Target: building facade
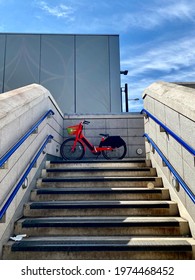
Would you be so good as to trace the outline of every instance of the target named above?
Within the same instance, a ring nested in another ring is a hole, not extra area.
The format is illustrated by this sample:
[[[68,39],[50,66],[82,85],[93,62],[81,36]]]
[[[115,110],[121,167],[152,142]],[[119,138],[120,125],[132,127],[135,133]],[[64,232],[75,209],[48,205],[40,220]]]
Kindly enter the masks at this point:
[[[41,84],[49,90],[54,97],[61,109],[65,114],[100,113],[100,114],[109,113],[121,113],[120,74],[119,35],[75,35],[53,34],[12,34],[0,33],[0,93],[33,83]]]

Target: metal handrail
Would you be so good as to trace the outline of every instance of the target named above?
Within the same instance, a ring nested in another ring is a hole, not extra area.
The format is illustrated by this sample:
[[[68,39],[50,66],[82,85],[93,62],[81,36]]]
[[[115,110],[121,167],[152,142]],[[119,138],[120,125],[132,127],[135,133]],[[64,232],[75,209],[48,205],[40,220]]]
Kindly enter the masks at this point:
[[[189,145],[183,140],[178,136],[170,129],[166,126],[154,116],[148,111],[145,109],[144,108],[141,112],[143,115],[144,113],[152,119],[158,124],[169,134],[179,143],[189,152],[194,156],[195,156],[195,149],[193,148]]]
[[[194,194],[186,184],[177,172],[170,163],[158,147],[154,142],[149,136],[147,133],[143,133],[145,134],[142,136],[146,137],[149,142],[158,153],[163,161],[166,165],[177,180],[179,183],[183,188],[195,205],[195,196]]]
[[[0,167],[3,166],[3,165],[13,154],[24,142],[38,127],[44,120],[44,119],[50,115],[54,115],[54,112],[50,109],[35,123],[29,131],[27,131],[23,137],[9,150],[0,158]]]
[[[16,195],[18,191],[24,182],[31,170],[34,166],[37,160],[43,151],[48,142],[52,139],[53,139],[53,136],[49,134],[39,150],[35,156],[32,160],[25,172],[12,192],[6,201],[4,205],[0,211],[0,220],[1,220],[12,201]]]

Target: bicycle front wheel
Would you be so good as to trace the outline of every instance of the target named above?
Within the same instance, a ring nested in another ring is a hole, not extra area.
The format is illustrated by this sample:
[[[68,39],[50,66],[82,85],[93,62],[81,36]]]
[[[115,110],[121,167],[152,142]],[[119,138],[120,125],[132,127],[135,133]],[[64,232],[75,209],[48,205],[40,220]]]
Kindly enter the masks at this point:
[[[127,150],[126,144],[124,143],[121,147],[117,148],[115,148],[112,150],[108,150],[102,151],[102,153],[104,157],[105,158],[109,160],[119,159],[123,159],[125,157]]]
[[[73,151],[72,149],[75,139],[76,138],[70,138],[66,140],[62,143],[62,144],[60,148],[60,152],[62,157],[63,158],[67,160],[78,160],[82,159],[85,153],[84,147],[82,143],[78,140],[76,144],[75,148]]]

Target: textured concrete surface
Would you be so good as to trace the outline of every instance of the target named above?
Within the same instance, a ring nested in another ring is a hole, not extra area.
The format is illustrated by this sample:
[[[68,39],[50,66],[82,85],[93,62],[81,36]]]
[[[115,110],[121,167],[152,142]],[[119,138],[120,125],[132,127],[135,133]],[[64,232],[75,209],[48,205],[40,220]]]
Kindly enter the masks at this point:
[[[53,98],[47,89],[37,84],[32,84],[27,86],[1,94],[0,95],[0,157],[2,157],[12,146],[16,144],[35,123],[50,109],[54,110],[55,115],[50,118],[46,118],[41,124],[36,132],[30,135],[27,139],[15,152],[8,160],[5,167],[0,169],[0,183],[1,187],[0,208],[2,207],[13,190],[31,161],[49,134],[53,134],[54,138],[52,145],[49,143],[44,151],[59,157],[59,148],[62,141],[63,127],[63,115]],[[18,192],[12,203],[6,212],[3,223],[0,223],[0,252],[2,242],[8,238],[13,228],[13,216],[17,217],[21,215],[21,210],[23,202],[28,198],[29,189],[34,178],[38,174],[40,166],[45,159],[45,154],[41,154],[36,165],[30,172],[26,181],[27,188],[21,188]]]
[[[195,89],[172,83],[168,83],[159,81],[150,85],[143,93],[144,103],[144,108],[152,114],[195,150]],[[194,156],[191,154],[173,138],[165,132],[160,132],[160,127],[151,119],[145,119],[145,130],[164,154],[174,168],[179,174],[194,194],[195,194],[195,165]],[[171,187],[174,191],[178,199],[181,203],[181,210],[183,205],[192,219],[193,232],[195,232],[194,222],[195,224],[195,205],[180,185],[177,189],[172,185],[173,177],[168,168],[163,166],[162,161],[156,153],[152,154],[150,145],[146,144],[146,152],[149,158],[154,159],[159,166],[162,173],[169,182]]]

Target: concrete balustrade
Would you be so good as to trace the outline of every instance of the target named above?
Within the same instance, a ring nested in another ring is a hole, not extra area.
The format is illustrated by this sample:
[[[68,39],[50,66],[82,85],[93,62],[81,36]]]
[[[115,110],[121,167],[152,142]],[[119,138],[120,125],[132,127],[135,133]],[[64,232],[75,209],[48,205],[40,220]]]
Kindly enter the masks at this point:
[[[145,90],[143,95],[144,103],[144,108],[152,114],[188,144],[195,149],[195,89],[171,83],[161,82],[159,81],[151,85]],[[159,126],[150,118],[145,118],[145,130],[163,153],[188,186],[195,195],[195,157],[191,154],[174,139],[169,135],[161,130]],[[195,235],[195,206],[182,187],[178,185],[173,176],[170,172],[167,167],[163,165],[162,161],[156,152],[153,152],[150,145],[146,142],[146,152],[147,158],[150,158],[160,174],[163,178],[165,185],[169,187],[172,195],[179,203],[180,209],[183,216],[187,217],[190,223],[194,237]]]
[[[36,132],[32,134],[28,138],[9,159],[6,163],[4,167],[0,168],[0,209],[1,209],[7,198],[14,188],[31,160],[35,155],[46,138],[51,133],[54,137],[51,144],[47,144],[45,152],[54,156],[60,156],[59,149],[61,143],[63,139],[63,115],[49,91],[40,85],[32,84],[0,95],[0,158],[49,110],[52,109],[55,114],[43,121]],[[46,153],[40,155],[40,157],[36,165],[31,171],[26,182],[26,188],[21,188],[18,192],[15,198],[6,212],[5,216],[0,223],[0,244],[9,237],[13,229],[13,222],[21,215],[24,202],[28,200],[31,188],[35,185],[36,178],[40,175],[40,171],[46,159]]]

